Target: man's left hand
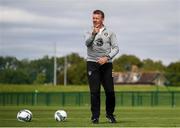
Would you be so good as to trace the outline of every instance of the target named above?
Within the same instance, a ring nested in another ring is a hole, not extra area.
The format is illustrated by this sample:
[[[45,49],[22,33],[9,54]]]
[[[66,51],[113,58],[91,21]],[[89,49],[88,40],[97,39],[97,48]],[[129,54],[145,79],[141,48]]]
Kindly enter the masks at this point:
[[[101,66],[102,65],[108,62],[108,57],[104,56],[106,57],[101,57],[97,58],[97,64],[98,62]]]

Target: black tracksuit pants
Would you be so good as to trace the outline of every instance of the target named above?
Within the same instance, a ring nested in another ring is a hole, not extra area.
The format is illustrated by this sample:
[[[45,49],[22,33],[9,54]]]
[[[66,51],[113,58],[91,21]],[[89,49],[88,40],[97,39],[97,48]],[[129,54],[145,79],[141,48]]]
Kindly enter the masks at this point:
[[[87,72],[89,85],[90,89],[91,99],[91,107],[92,117],[95,118],[99,118],[100,114],[100,89],[101,83],[103,86],[105,91],[106,99],[106,114],[108,115],[112,115],[114,111],[115,105],[115,98],[114,87],[112,75],[112,63],[106,63],[103,65],[101,65],[95,62],[88,61],[87,64]]]

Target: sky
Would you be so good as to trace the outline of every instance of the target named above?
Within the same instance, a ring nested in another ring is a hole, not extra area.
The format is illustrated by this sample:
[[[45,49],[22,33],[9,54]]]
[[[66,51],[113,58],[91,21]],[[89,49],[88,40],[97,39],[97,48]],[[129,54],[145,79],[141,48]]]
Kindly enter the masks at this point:
[[[20,59],[34,59],[41,58],[46,55],[50,56],[54,56],[54,48],[56,42],[56,54],[60,57],[69,54],[73,52],[77,53],[81,56],[86,58],[86,49],[84,36],[85,32],[91,28],[92,24],[92,11],[96,9],[104,10],[105,16],[105,25],[116,34],[120,51],[116,57],[126,54],[137,55],[141,60],[150,58],[156,61],[160,60],[166,65],[172,62],[180,60],[180,0],[0,0],[0,56],[14,56]]]

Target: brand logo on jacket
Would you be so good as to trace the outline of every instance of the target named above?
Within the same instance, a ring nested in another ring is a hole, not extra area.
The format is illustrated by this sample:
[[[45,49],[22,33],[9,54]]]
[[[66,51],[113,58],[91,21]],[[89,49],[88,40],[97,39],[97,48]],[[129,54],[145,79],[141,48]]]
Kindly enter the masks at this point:
[[[96,40],[97,44],[96,42],[97,46],[99,46],[99,47],[103,45],[103,39],[101,38],[99,38]]]
[[[91,76],[92,72],[93,71],[88,71],[88,75]]]
[[[107,37],[108,35],[107,31],[106,33],[105,31],[104,36]]]

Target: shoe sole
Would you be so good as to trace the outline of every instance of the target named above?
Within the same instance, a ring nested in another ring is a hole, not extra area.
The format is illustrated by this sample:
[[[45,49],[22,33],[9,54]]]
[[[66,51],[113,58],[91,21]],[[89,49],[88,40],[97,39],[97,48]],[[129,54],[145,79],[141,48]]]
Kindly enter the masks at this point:
[[[111,119],[107,118],[107,119],[109,122],[110,123],[118,123],[116,121],[112,122]]]

